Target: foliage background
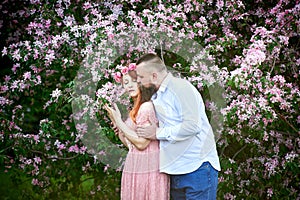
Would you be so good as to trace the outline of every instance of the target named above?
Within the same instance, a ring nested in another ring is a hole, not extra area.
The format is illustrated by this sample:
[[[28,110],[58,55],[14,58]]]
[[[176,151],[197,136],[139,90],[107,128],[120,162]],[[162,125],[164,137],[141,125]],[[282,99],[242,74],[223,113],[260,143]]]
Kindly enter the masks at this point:
[[[120,182],[121,172],[99,161],[104,152],[99,149],[107,148],[100,141],[92,150],[85,147],[84,137],[90,130],[88,124],[76,122],[76,116],[87,117],[86,112],[92,118],[98,120],[101,128],[94,130],[97,135],[104,135],[116,144],[120,144],[110,127],[101,105],[120,92],[118,87],[113,84],[113,75],[118,69],[119,64],[125,64],[128,60],[133,61],[146,50],[139,46],[127,46],[126,41],[116,44],[121,48],[125,46],[131,51],[113,63],[104,63],[108,57],[95,56],[94,65],[84,65],[84,57],[103,41],[116,42],[116,36],[127,30],[134,30],[142,34],[148,28],[161,31],[181,33],[177,39],[188,38],[198,42],[209,54],[209,59],[216,64],[214,70],[186,62],[173,52],[162,52],[156,48],[148,49],[164,55],[165,62],[176,71],[180,73],[197,87],[205,99],[209,116],[219,107],[209,97],[209,87],[213,84],[218,84],[224,88],[223,98],[226,104],[221,111],[222,117],[218,119],[223,128],[216,133],[222,169],[219,176],[218,199],[299,199],[299,148],[300,144],[299,85],[300,65],[299,50],[299,20],[300,6],[299,1],[222,0],[150,1],[135,0],[129,1],[85,1],[77,0],[41,1],[37,0],[23,1],[8,0],[1,3],[1,40],[0,125],[1,196],[5,199],[119,199]],[[74,88],[78,87],[75,80],[78,70],[84,66],[97,84],[97,95],[83,96],[74,96]],[[84,97],[83,107],[91,110],[75,112],[72,108],[72,102]],[[105,66],[98,70],[95,65]],[[107,52],[107,55],[119,52]]]

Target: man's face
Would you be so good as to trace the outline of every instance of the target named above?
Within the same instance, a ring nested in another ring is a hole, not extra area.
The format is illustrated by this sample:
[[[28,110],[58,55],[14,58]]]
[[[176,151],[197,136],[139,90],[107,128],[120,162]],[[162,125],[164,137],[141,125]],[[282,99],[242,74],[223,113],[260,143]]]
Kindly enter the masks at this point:
[[[154,84],[150,84],[146,87],[142,85],[139,86],[141,93],[141,94],[144,98],[145,100],[149,101],[153,95],[154,94],[156,93],[158,89],[156,87]]]
[[[149,69],[147,71],[147,67],[145,63],[141,63],[137,66],[136,70],[137,74],[137,82],[145,87],[147,87],[151,85],[152,84],[154,84],[153,79],[153,73],[150,72]]]

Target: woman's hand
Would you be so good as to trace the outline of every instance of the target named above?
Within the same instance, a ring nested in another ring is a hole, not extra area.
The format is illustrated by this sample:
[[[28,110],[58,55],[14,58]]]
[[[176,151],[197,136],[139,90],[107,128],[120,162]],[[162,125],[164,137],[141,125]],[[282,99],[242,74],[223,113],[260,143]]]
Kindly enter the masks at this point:
[[[104,109],[107,110],[109,118],[111,119],[112,123],[116,126],[118,126],[118,122],[119,124],[120,120],[122,120],[121,118],[121,114],[116,104],[114,102],[113,108],[114,106],[114,109],[109,106],[108,104],[104,105]]]
[[[116,135],[119,135],[121,132],[116,123],[116,121],[121,120],[121,115],[119,110],[116,104],[114,104],[114,107],[117,109],[115,110],[112,108],[107,104],[105,106],[104,104],[104,109],[107,110],[108,114],[108,116],[111,120],[112,129],[113,129]]]
[[[120,134],[120,130],[119,129],[116,125],[115,123],[111,122],[112,129],[114,130],[115,135],[119,135]]]

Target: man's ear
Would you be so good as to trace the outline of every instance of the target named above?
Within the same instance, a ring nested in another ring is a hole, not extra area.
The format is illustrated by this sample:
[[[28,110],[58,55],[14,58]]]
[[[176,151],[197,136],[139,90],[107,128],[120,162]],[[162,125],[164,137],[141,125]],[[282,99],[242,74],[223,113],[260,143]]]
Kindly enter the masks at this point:
[[[156,81],[157,81],[158,77],[158,74],[155,72],[153,72],[152,75],[153,80]]]

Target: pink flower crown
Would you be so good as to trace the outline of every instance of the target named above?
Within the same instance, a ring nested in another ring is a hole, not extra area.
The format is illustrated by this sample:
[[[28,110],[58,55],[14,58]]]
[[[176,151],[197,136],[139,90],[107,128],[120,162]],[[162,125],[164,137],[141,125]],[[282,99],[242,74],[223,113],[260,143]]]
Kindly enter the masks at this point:
[[[121,83],[122,77],[122,76],[126,74],[130,71],[132,71],[136,69],[136,64],[134,63],[130,63],[127,68],[127,66],[121,66],[119,67],[120,71],[121,72],[118,72],[114,73],[113,77],[116,82]]]

